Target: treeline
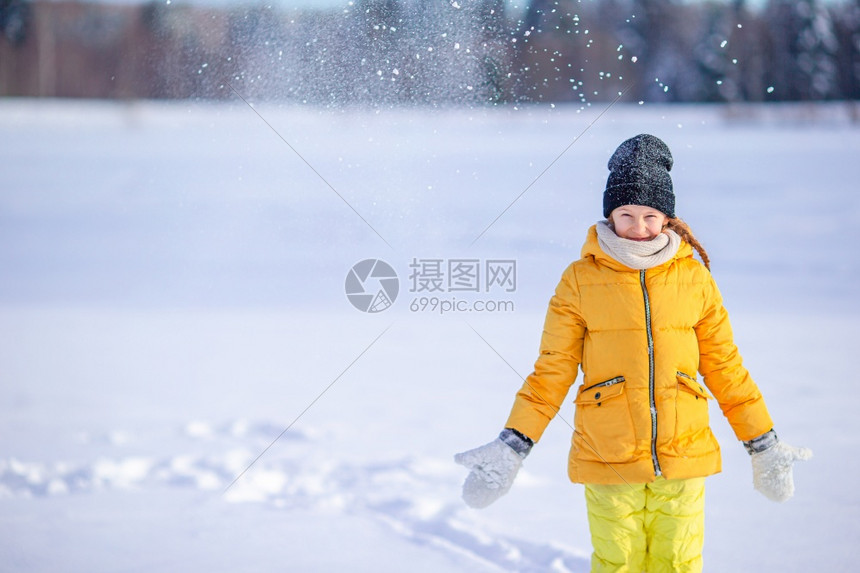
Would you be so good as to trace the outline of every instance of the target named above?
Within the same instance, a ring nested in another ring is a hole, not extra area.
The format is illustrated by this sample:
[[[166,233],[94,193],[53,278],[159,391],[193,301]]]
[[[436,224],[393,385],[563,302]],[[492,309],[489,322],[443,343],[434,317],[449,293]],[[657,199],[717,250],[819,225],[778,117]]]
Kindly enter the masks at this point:
[[[743,1],[682,3],[674,0],[532,0],[519,9],[502,0],[357,0],[332,10],[286,10],[264,6],[217,8],[158,2],[133,6],[56,1],[0,0],[0,95],[115,98],[228,98],[235,90],[245,96],[332,105],[375,104],[489,104],[503,102],[595,102],[615,99],[684,102],[860,100],[860,0],[824,3],[819,0],[772,0],[754,9]]]

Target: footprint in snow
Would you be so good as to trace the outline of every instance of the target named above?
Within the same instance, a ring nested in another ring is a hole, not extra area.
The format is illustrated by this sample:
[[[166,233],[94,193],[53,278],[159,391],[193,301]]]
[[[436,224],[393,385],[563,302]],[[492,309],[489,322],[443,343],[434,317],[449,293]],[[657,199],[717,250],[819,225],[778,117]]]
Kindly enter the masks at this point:
[[[287,510],[294,508],[335,510],[368,516],[385,524],[398,535],[420,545],[455,554],[505,570],[525,572],[551,571],[568,572],[588,571],[588,554],[556,545],[488,534],[468,521],[468,513],[458,498],[461,475],[457,468],[445,460],[423,459],[376,460],[363,464],[340,462],[322,454],[323,448],[317,447],[280,449],[260,458],[237,482],[232,482],[258,457],[262,443],[268,445],[284,431],[273,424],[238,420],[217,426],[197,421],[186,424],[178,433],[191,441],[224,442],[223,451],[208,454],[188,453],[163,457],[138,455],[116,458],[101,457],[85,462],[29,462],[12,458],[0,459],[0,497],[35,498],[105,491],[144,491],[156,488],[185,488],[224,496],[225,501],[232,503],[256,502]],[[289,439],[312,446],[314,441],[309,435],[290,431]],[[104,440],[115,447],[136,440],[122,431],[123,440]]]

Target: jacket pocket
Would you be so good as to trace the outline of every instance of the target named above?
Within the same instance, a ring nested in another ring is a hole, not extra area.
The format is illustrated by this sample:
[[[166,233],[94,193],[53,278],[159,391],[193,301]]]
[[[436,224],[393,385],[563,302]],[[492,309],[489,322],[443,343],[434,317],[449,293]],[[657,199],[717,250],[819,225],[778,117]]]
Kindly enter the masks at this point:
[[[699,382],[695,377],[679,371],[677,373],[677,377],[679,384],[679,390],[683,389],[694,394],[698,398],[711,399],[714,397],[709,393],[708,393],[703,384]]]
[[[575,432],[573,438],[573,454],[575,459],[585,461],[610,462],[625,462],[632,458],[635,448],[635,432],[626,393],[626,382],[623,376],[616,377],[581,389],[575,401]]]
[[[679,453],[693,454],[701,447],[711,447],[710,440],[706,439],[710,435],[709,422],[708,401],[713,397],[695,377],[679,371],[677,372],[676,419],[675,445]]]

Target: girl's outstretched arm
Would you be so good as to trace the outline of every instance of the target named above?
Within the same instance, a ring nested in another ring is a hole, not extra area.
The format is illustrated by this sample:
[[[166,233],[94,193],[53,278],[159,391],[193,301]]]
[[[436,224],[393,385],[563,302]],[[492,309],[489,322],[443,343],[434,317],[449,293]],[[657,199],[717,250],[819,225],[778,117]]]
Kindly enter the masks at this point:
[[[705,313],[696,328],[700,352],[700,371],[736,434],[751,455],[754,488],[772,500],[781,502],[791,498],[794,492],[793,465],[795,461],[806,460],[812,456],[811,449],[797,448],[780,441],[773,429],[773,423],[762,396],[743,364],[733,338],[728,316],[715,283],[711,278],[706,294]]]
[[[574,265],[570,265],[564,273],[548,306],[540,347],[540,354],[535,364],[533,373],[528,376],[518,393],[505,427],[514,428],[535,442],[539,440],[551,419],[555,416],[577,376],[577,369],[582,361],[583,343],[586,331],[586,325],[580,311],[580,298]]]
[[[714,280],[709,277],[704,293],[704,304],[702,316],[695,327],[699,348],[699,370],[703,377],[704,381],[715,397],[739,440],[748,441],[761,435],[773,428],[773,423],[764,400],[758,387],[743,364],[741,356],[733,339],[733,335],[727,312],[723,305],[722,298]]]
[[[550,302],[541,341],[541,351],[533,373],[529,376],[516,396],[514,405],[504,429],[497,439],[477,448],[455,455],[455,461],[471,470],[463,486],[463,499],[470,507],[481,508],[488,506],[509,491],[524,459],[558,410],[576,376],[577,369],[581,361],[585,324],[578,311],[579,296],[575,284],[575,275],[572,264],[565,272]]]

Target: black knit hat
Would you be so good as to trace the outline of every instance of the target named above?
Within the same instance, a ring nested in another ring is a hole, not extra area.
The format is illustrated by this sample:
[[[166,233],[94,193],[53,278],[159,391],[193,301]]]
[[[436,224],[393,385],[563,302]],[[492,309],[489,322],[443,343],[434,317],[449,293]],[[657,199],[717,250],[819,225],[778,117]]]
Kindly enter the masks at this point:
[[[657,137],[645,133],[626,140],[618,147],[609,160],[608,167],[610,171],[603,199],[604,217],[608,217],[613,210],[623,205],[639,205],[651,207],[660,211],[670,217],[674,217],[675,199],[672,182],[669,172],[673,165],[673,158],[667,145]]]

